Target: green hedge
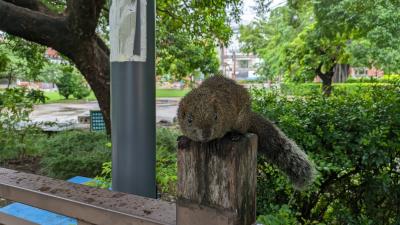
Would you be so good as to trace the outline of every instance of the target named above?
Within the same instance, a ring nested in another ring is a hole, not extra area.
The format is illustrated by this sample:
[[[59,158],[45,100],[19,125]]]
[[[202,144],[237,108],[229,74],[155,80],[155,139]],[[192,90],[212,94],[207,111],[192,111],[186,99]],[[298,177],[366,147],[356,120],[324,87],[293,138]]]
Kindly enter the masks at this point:
[[[41,161],[42,173],[48,176],[61,179],[67,179],[74,176],[82,176],[93,177],[100,174],[103,163],[111,160],[111,149],[107,146],[108,140],[106,134],[99,132],[73,131],[67,131],[56,134],[37,143],[40,146],[42,159]]]
[[[394,75],[384,75],[384,76],[379,78],[371,77],[354,78],[350,78],[346,80],[346,83],[389,83],[400,82],[400,75],[396,74],[392,74]]]
[[[294,95],[298,96],[303,95],[321,95],[322,93],[321,88],[322,90],[322,83],[283,83],[280,87],[280,92],[287,95]],[[333,88],[332,95],[342,95],[343,92],[352,92],[355,94],[361,94],[365,91],[367,91],[376,86],[389,86],[393,83],[375,82],[369,83],[334,83]]]
[[[334,95],[328,98],[318,94],[303,94],[299,96],[287,96],[280,93],[267,91],[260,89],[252,91],[254,109],[274,121],[286,134],[297,142],[310,156],[317,166],[318,174],[316,182],[306,192],[294,192],[289,182],[281,173],[265,163],[261,158],[259,164],[258,191],[257,204],[259,220],[267,224],[370,224],[400,224],[400,85],[362,85],[362,92],[349,91]]]
[[[287,95],[295,95],[314,94],[318,94],[322,93],[321,90],[321,84],[317,83],[281,83],[279,91]]]
[[[159,192],[161,193],[161,198],[168,200],[174,199],[176,194],[177,176],[177,159],[176,148],[177,139],[180,134],[179,131],[174,128],[169,128],[157,127],[156,144],[156,180]],[[104,163],[101,173],[97,174],[96,180],[101,182],[92,185],[97,186],[104,188],[109,188],[111,184],[111,173],[112,165],[110,161]]]
[[[2,163],[6,160],[17,158],[21,160],[30,155],[37,155],[37,149],[34,142],[42,137],[43,135],[36,126],[30,125],[28,127],[29,115],[33,110],[33,105],[37,103],[43,103],[46,99],[42,91],[35,90],[31,90],[24,88],[8,88],[0,91],[0,163]]]
[[[157,128],[156,153],[156,179],[158,188],[162,195],[162,198],[167,199],[173,198],[176,194],[177,176],[177,139],[180,134],[177,130],[169,128],[165,128],[159,127]]]

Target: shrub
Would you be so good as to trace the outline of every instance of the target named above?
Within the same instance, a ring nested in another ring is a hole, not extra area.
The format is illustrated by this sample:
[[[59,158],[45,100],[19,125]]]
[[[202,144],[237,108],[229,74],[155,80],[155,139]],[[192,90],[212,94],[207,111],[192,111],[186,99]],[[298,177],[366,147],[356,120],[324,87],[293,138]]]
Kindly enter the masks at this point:
[[[45,98],[42,91],[30,90],[23,88],[9,88],[4,90],[4,92],[0,93],[0,160],[2,161],[6,159],[17,158],[23,158],[28,154],[35,154],[37,149],[35,147],[35,140],[43,135],[39,131],[36,126],[27,124],[30,122],[29,115],[33,109],[33,104],[39,102],[44,102]]]
[[[82,99],[87,97],[89,96],[91,92],[90,88],[88,88],[85,84],[79,83],[81,84],[77,84],[73,93],[73,96],[78,99]]]
[[[382,77],[377,78],[375,77],[368,77],[354,78],[350,78],[346,80],[346,83],[393,83],[400,82],[400,75],[394,74],[392,75],[385,75]]]
[[[176,152],[170,152],[167,148],[160,146],[162,147],[157,147],[156,158],[156,180],[159,192],[161,192],[163,198],[169,198],[176,195],[177,175],[177,157]]]
[[[172,128],[164,128],[160,127],[157,128],[156,151],[156,180],[159,192],[160,191],[163,199],[169,199],[174,197],[176,193],[177,171],[177,164],[176,145],[177,137],[179,136],[179,132]],[[104,188],[109,188],[111,185],[111,162],[107,162],[103,164],[102,172],[96,178],[97,181],[99,181],[97,186]]]
[[[380,80],[381,82],[388,83],[400,83],[400,74],[394,74],[392,75],[384,75]]]
[[[381,82],[381,79],[380,78],[372,77],[367,77],[355,78],[351,77],[346,80],[346,83],[376,83]]]
[[[290,95],[296,95],[313,94],[317,94],[322,93],[321,90],[322,87],[321,84],[317,83],[299,83],[301,84],[293,83],[282,83],[280,86],[280,91],[285,94]]]
[[[75,69],[69,65],[65,65],[62,70],[62,75],[57,79],[56,84],[58,88],[60,95],[64,96],[65,99],[68,99],[70,95],[74,95],[77,99],[82,99],[90,95],[90,89],[87,85],[81,74]]]
[[[46,134],[42,133],[40,129],[35,126],[27,126],[22,129],[13,130],[5,129],[0,129],[0,162],[11,159],[17,159],[21,160],[25,158],[35,156],[40,156],[39,152],[40,150],[36,144],[40,140],[46,138]]]
[[[258,77],[255,79],[248,79],[238,80],[237,82],[240,84],[252,84],[265,83],[266,81],[267,80],[263,77]]]
[[[307,95],[321,95],[322,93],[321,88],[322,90],[322,85],[319,83],[298,83],[300,84],[292,83],[285,83],[280,85],[280,92],[287,95],[294,95],[298,96]],[[361,94],[365,91],[371,90],[371,87],[380,86],[386,86],[391,85],[391,83],[377,82],[365,82],[363,83],[337,83],[333,84],[333,88],[332,95],[339,95],[344,92],[348,93],[352,92],[354,94]]]
[[[102,166],[103,163],[111,160],[111,151],[109,147],[107,147],[108,139],[105,133],[97,132],[75,131],[68,131],[59,133],[45,140],[38,144],[42,150],[41,154],[42,158],[41,164],[43,173],[48,176],[61,179],[66,179],[78,175],[82,176],[93,177],[101,172]]]
[[[362,92],[344,91],[328,98],[321,95],[286,96],[276,92],[268,92],[264,90],[253,90],[253,108],[277,123],[280,128],[290,137],[296,141],[310,156],[316,165],[318,172],[317,180],[306,192],[294,192],[287,180],[281,173],[261,160],[259,164],[258,191],[257,205],[258,209],[258,214],[265,215],[275,211],[274,218],[280,218],[281,211],[276,210],[278,206],[289,205],[289,210],[283,209],[290,219],[294,215],[299,223],[312,224],[322,223],[327,224],[398,224],[400,220],[400,112],[400,88],[399,84],[391,85],[368,85],[363,86]],[[275,224],[269,220],[266,224]],[[267,219],[270,217],[261,217]]]
[[[159,127],[157,130],[157,134],[156,149],[157,147],[156,156],[156,179],[159,191],[161,192],[163,198],[169,198],[176,195],[177,175],[177,153],[176,155],[177,147],[177,139],[179,135],[178,131],[172,128],[165,128]]]
[[[68,99],[70,95],[72,95],[76,87],[76,77],[75,75],[72,67],[67,67],[67,66],[63,68],[63,72],[56,82],[57,87],[60,95],[61,95],[66,99]]]
[[[257,218],[257,222],[260,223],[267,225],[294,225],[299,224],[295,216],[295,215],[290,209],[288,205],[282,205],[281,207],[273,206],[270,207],[274,210],[270,213],[265,215],[262,215]]]
[[[157,148],[163,147],[166,151],[171,152],[171,153],[176,151],[176,147],[177,139],[180,134],[179,131],[173,128],[171,128],[157,127],[156,134],[156,144]]]
[[[101,188],[108,189],[110,188],[112,184],[112,179],[111,181],[112,175],[112,165],[111,161],[107,161],[102,164],[102,167],[101,174],[95,177],[96,178],[87,184],[90,186],[98,187]]]

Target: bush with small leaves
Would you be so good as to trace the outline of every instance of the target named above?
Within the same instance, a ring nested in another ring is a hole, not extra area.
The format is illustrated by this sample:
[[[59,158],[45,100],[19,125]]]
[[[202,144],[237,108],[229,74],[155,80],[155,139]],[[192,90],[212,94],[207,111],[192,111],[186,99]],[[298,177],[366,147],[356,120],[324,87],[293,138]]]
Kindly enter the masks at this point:
[[[101,173],[103,163],[111,160],[111,150],[107,145],[109,142],[107,135],[104,133],[98,132],[76,131],[66,131],[54,135],[47,139],[42,140],[42,142],[37,144],[42,150],[41,154],[42,158],[41,163],[43,173],[48,176],[56,178],[65,179],[78,175],[81,176],[94,177]]]
[[[273,120],[287,135],[299,144],[315,162],[318,172],[317,179],[307,192],[295,192],[285,177],[274,168],[260,160],[259,167],[257,208],[260,215],[268,215],[276,211],[276,206],[288,205],[290,210],[283,210],[297,218],[298,223],[313,224],[398,224],[400,220],[400,173],[399,169],[400,151],[400,83],[388,85],[362,84],[362,92],[358,92],[342,90],[326,97],[320,94],[311,94],[286,96],[279,93],[259,89],[252,92],[254,110]],[[275,220],[283,211],[278,209],[278,215],[274,215]],[[264,221],[273,217],[263,217]],[[268,220],[265,224],[274,224]]]

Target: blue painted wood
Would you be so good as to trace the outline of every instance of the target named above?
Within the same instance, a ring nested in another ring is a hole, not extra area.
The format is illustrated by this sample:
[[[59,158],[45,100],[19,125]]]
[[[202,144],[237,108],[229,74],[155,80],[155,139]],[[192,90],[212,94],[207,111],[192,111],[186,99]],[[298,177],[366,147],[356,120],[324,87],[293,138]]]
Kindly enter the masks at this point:
[[[77,225],[77,220],[73,218],[68,217],[51,212],[19,203],[13,203],[0,209],[0,213],[1,212],[32,222],[37,223],[41,225]],[[68,182],[80,184],[84,184],[93,180],[90,178],[80,176],[76,176],[68,180]]]
[[[80,176],[76,176],[76,177],[71,178],[68,180],[66,181],[73,183],[80,184],[84,184],[93,180],[94,179]]]
[[[32,222],[42,225],[77,225],[77,220],[72,218],[57,214],[44,210],[32,207],[31,206],[19,203],[13,203],[0,209],[0,213],[1,212]]]

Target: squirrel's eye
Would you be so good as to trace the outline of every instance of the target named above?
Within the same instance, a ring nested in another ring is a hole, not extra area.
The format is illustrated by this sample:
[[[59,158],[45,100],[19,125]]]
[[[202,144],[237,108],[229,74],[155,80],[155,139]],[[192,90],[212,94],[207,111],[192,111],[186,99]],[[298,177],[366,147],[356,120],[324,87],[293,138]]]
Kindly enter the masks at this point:
[[[193,120],[191,116],[188,116],[187,121],[190,125],[191,124]]]
[[[217,120],[218,118],[217,113],[215,113],[214,118],[214,120]]]

